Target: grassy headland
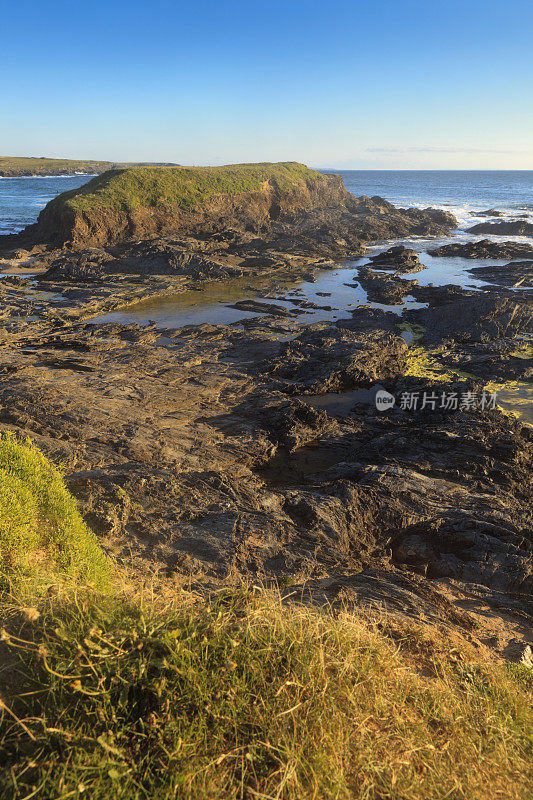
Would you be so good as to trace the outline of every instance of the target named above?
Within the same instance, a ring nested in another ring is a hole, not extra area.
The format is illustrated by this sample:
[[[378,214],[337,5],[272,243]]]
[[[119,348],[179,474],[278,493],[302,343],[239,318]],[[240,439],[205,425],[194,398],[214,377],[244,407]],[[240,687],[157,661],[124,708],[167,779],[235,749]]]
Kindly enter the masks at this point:
[[[78,173],[97,174],[114,167],[113,162],[100,161],[41,158],[11,157],[0,157],[0,176],[7,177],[32,176],[47,176],[70,175]]]
[[[193,231],[195,226],[211,220],[213,224],[236,225],[242,229],[250,225],[260,225],[282,214],[334,205],[342,205],[349,197],[340,177],[323,175],[298,163],[281,163],[242,164],[215,167],[144,166],[110,170],[94,178],[80,188],[62,193],[48,203],[39,216],[37,224],[28,229],[35,240],[80,245],[112,243],[129,239],[142,239],[175,231],[179,229]]]
[[[220,167],[135,167],[110,171],[96,177],[80,188],[60,194],[52,203],[59,205],[64,205],[75,212],[87,211],[105,208],[127,211],[140,207],[160,207],[189,209],[199,205],[215,194],[235,195],[247,192],[259,191],[266,181],[274,181],[281,191],[290,191],[313,183],[323,178],[319,173],[295,162],[280,163],[240,164]]]
[[[50,554],[58,574],[77,563],[78,584],[50,592],[43,580],[22,606],[4,584],[2,598],[0,733],[0,798],[8,800],[77,798],[135,800],[276,798],[280,799],[401,798],[408,800],[526,798],[530,789],[533,681],[528,668],[487,663],[469,644],[448,634],[347,612],[334,616],[297,605],[285,606],[275,596],[246,588],[221,590],[206,598],[176,591],[165,603],[146,593],[127,591],[118,577],[114,595],[86,588],[87,579],[102,572],[103,556],[82,522],[57,472],[34,447],[8,437],[1,440],[2,553],[5,571],[13,575],[39,548]]]

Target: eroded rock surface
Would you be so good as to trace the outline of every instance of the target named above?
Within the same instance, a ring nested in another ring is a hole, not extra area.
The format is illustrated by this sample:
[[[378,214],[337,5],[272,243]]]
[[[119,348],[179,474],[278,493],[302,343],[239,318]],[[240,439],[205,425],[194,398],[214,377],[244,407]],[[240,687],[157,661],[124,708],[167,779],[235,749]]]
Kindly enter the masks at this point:
[[[502,266],[473,267],[470,271],[473,275],[491,283],[504,286],[517,287],[521,286],[526,287],[533,287],[533,260],[512,262]]]
[[[485,211],[476,212],[476,216],[481,217],[504,217],[505,213],[496,209],[492,208]]]
[[[306,402],[305,397],[380,384],[390,391],[421,390],[439,394],[447,386],[437,380],[404,376],[408,350],[393,315],[362,308],[349,320],[326,326],[301,326],[294,320],[253,319],[245,326],[200,326],[164,331],[132,325],[60,325],[30,321],[16,332],[3,331],[0,346],[0,426],[32,437],[53,458],[66,464],[68,484],[79,500],[86,518],[115,556],[143,573],[155,569],[169,581],[194,580],[198,586],[238,579],[292,581],[311,596],[385,605],[393,612],[475,629],[476,609],[488,604],[493,615],[507,614],[514,634],[533,611],[531,592],[533,576],[530,496],[531,430],[496,410],[441,410],[377,412],[372,406],[355,404],[350,414],[339,417]],[[467,298],[408,315],[425,327],[432,345],[447,343],[438,356],[443,367],[467,357],[475,340],[479,365],[469,363],[474,379],[453,385],[457,391],[480,389],[493,364],[504,357],[504,344],[524,329],[526,309],[513,310],[508,298]]]
[[[533,257],[533,245],[525,243],[511,241],[499,242],[486,239],[475,242],[461,243],[454,243],[427,250],[431,255],[436,256],[460,257],[464,258],[479,259],[493,258],[497,259],[518,258],[526,258]]]
[[[384,275],[372,270],[365,266],[361,266],[358,271],[357,279],[367,293],[367,301],[388,305],[397,305],[401,304],[405,297],[410,294],[417,285],[417,281],[403,279],[396,277],[396,273],[393,275]]]
[[[110,552],[140,580],[155,572],[164,583],[193,583],[198,588],[239,579],[290,584],[299,597],[332,603],[358,602],[384,607],[387,612],[459,627],[504,652],[511,638],[526,640],[533,615],[532,589],[531,428],[495,407],[461,404],[461,398],[479,396],[490,382],[531,381],[531,294],[508,286],[470,292],[458,286],[421,286],[402,275],[418,267],[412,251],[396,247],[360,268],[357,277],[371,300],[393,305],[409,294],[429,306],[399,316],[380,309],[358,306],[350,319],[309,324],[298,320],[310,304],[297,296],[281,307],[281,281],[333,266],[331,259],[353,250],[368,238],[429,232],[452,224],[444,212],[397,210],[378,198],[359,198],[349,211],[327,210],[321,220],[303,211],[289,221],[270,220],[267,230],[213,230],[130,243],[34,254],[49,270],[36,287],[30,278],[8,278],[0,287],[0,428],[31,436],[50,457],[65,464],[67,480],[89,522]],[[248,282],[265,278],[264,295],[233,304],[262,315],[230,325],[202,325],[160,330],[153,325],[89,324],[83,319],[145,299],[205,286],[208,279]],[[383,414],[358,394],[379,388],[395,395],[395,406]],[[343,414],[331,412],[334,393],[349,400]],[[430,401],[411,408],[400,399],[413,392]],[[508,284],[525,267],[508,265]],[[441,397],[455,393],[457,405],[442,405]],[[410,348],[403,337],[407,331],[414,337]]]
[[[375,269],[382,270],[393,270],[398,273],[407,273],[418,272],[426,267],[420,262],[418,254],[415,250],[399,245],[391,248],[370,258],[370,262]]]
[[[503,235],[522,236],[533,236],[533,224],[524,220],[506,220],[504,221],[479,223],[467,229],[468,233],[479,234],[477,233],[501,236]]]

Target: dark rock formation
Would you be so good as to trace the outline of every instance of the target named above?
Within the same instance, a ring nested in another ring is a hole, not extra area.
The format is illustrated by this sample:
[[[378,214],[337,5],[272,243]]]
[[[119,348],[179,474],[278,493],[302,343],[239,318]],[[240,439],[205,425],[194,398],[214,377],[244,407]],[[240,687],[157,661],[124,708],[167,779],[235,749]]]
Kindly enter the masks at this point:
[[[517,242],[510,241],[502,242],[496,242],[486,239],[475,242],[461,243],[453,243],[436,248],[427,251],[434,256],[455,257],[459,257],[471,259],[482,259],[493,258],[497,259],[510,258],[524,258],[533,257],[533,245]]]
[[[199,243],[218,239],[234,246],[250,247],[249,256],[255,257],[265,243],[282,251],[326,256],[354,255],[364,252],[363,242],[391,237],[440,235],[447,233],[458,224],[452,215],[436,209],[398,209],[382,198],[354,198],[345,188],[341,176],[320,174],[299,164],[259,164],[214,168],[135,168],[111,171],[95,178],[79,190],[64,193],[49,203],[39,216],[38,222],[16,236],[4,237],[0,247],[13,249],[43,243],[57,247],[67,244],[78,248],[107,245],[164,236],[171,233],[194,239]]]
[[[504,236],[504,235],[521,236],[533,236],[533,223],[519,220],[507,221],[480,223],[473,226],[467,229],[468,232],[478,234],[484,234]]]
[[[357,279],[366,292],[368,301],[389,305],[396,305],[401,303],[406,295],[410,294],[417,281],[411,281],[403,279],[397,279],[392,276],[380,274],[364,266],[359,268]]]
[[[262,314],[285,317],[289,317],[294,314],[305,313],[295,309],[289,309],[275,304],[262,302],[256,300],[251,299],[247,300],[241,300],[231,305],[232,308]]]
[[[512,262],[502,266],[473,267],[468,271],[476,277],[497,285],[513,287],[533,287],[533,260],[523,261]]]
[[[489,210],[478,212],[477,211],[475,215],[479,217],[504,217],[505,213],[501,211],[494,209],[489,209]]]
[[[518,336],[531,334],[533,315],[530,297],[521,293],[514,293],[512,297],[503,297],[491,291],[469,293],[470,296],[459,298],[441,305],[406,313],[405,318],[415,321],[426,329],[424,341],[435,343],[447,339],[463,342],[485,342],[493,339],[514,338]]]
[[[363,334],[335,327],[317,331],[309,330],[283,345],[278,356],[259,365],[260,371],[281,382],[285,392],[292,394],[315,394],[342,391],[388,379],[398,374],[404,364],[407,348],[402,338],[379,331]]]
[[[415,250],[407,248],[402,245],[391,247],[390,249],[369,258],[373,267],[382,270],[389,269],[401,273],[408,273],[417,272],[426,268],[420,261],[418,254]]]

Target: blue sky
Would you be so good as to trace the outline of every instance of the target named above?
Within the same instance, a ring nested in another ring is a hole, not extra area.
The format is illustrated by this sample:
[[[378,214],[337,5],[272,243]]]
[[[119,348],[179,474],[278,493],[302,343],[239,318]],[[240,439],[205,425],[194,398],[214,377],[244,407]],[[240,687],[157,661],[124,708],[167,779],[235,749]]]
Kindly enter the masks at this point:
[[[446,0],[374,0],[286,2],[182,2],[152,1],[79,2],[19,0],[2,8],[2,79],[0,149],[2,155],[41,155],[120,160],[161,160],[189,164],[219,164],[246,161],[298,160],[309,164],[351,168],[472,168],[533,169],[533,4],[528,0]]]

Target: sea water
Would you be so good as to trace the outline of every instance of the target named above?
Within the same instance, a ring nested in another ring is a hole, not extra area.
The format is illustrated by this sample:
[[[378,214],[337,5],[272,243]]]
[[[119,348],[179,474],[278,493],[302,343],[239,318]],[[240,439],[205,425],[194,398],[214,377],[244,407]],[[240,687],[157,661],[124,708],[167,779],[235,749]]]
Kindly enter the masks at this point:
[[[69,190],[79,188],[94,176],[80,175],[73,176],[47,177],[40,176],[36,177],[4,178],[0,177],[0,235],[16,233],[37,220],[38,215],[48,202],[61,193]]]

